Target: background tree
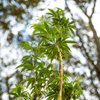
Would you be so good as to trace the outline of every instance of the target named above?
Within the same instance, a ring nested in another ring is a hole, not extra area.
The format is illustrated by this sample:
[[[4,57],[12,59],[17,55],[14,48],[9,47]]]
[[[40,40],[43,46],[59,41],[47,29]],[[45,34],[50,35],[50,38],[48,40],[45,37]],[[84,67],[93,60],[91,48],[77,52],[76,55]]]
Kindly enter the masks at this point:
[[[70,13],[72,18],[75,22],[76,23],[77,35],[79,44],[80,45],[76,47],[81,53],[85,59],[85,63],[83,64],[79,58],[77,60],[76,56],[75,59],[70,59],[69,64],[73,66],[80,66],[78,67],[82,68],[82,66],[88,70],[88,72],[85,71],[81,73],[82,72],[78,72],[79,75],[79,73],[82,74],[84,76],[84,80],[88,80],[86,81],[85,81],[83,85],[87,88],[83,88],[87,91],[88,91],[91,96],[95,96],[100,100],[100,84],[99,86],[100,82],[100,40],[97,34],[97,32],[93,23],[93,21],[96,21],[94,20],[93,19],[93,15],[97,12],[95,12],[97,0],[86,0],[88,1],[82,0],[84,1],[77,0],[73,0],[73,3],[79,8],[84,15],[83,19],[79,13],[76,18],[74,13],[73,15],[72,9],[70,8],[69,1],[65,0],[65,9]],[[92,6],[91,11],[90,15],[89,13],[89,10],[90,6]],[[88,33],[91,32],[91,34],[93,34],[92,38]],[[86,17],[88,21],[86,23],[85,17]],[[84,95],[84,100],[87,99],[87,97],[86,99]],[[85,92],[82,93],[85,95]]]
[[[96,30],[99,29],[95,26],[94,21],[95,21],[94,16],[99,16],[99,12],[94,12],[100,9],[97,8],[98,3],[99,5],[99,0],[63,0],[61,1],[66,3],[62,6],[64,7],[65,5],[66,14],[70,15],[69,14],[69,12],[71,16],[75,21],[76,25],[75,25],[78,30],[77,31],[77,37],[73,38],[80,43],[76,47],[74,46],[73,50],[76,53],[72,52],[74,58],[72,58],[70,59],[66,66],[70,72],[74,71],[75,73],[73,74],[78,74],[83,75],[84,78],[83,83],[84,83],[83,86],[84,89],[82,99],[88,99],[86,94],[90,95],[89,99],[90,98],[99,100],[100,96],[100,83],[99,79],[100,74],[99,69],[98,71],[100,65],[99,64],[99,57],[100,49],[96,49],[100,46],[100,43],[97,41],[100,41],[98,34],[97,36],[98,31]],[[17,42],[18,42],[24,39],[29,39],[26,33],[28,22],[30,25],[30,21],[32,20],[32,18],[34,19],[35,18],[30,15],[33,15],[35,12],[32,14],[33,8],[35,5],[36,4],[41,11],[44,11],[45,10],[45,6],[46,7],[48,7],[50,3],[51,5],[56,4],[58,0],[53,1],[49,0],[44,1],[43,6],[43,7],[39,5],[42,5],[41,1],[36,1],[36,2],[32,0],[28,1],[16,0],[17,1],[11,0],[0,0],[0,47],[0,86],[1,90],[0,94],[0,98],[3,93],[6,93],[6,87],[10,86],[14,83],[10,80],[13,75],[14,75],[11,70],[12,70],[16,69],[13,67],[17,65],[14,64],[18,63],[18,60],[15,59],[19,58],[20,60],[22,53],[18,49],[16,46]],[[17,74],[16,74],[17,80],[18,78],[19,82],[22,77],[22,74],[20,79],[19,75],[20,76],[21,75]],[[21,11],[20,14],[17,14],[18,11]],[[15,83],[15,78],[14,76],[13,80]],[[10,73],[7,72],[9,72],[8,70],[10,69]],[[91,34],[94,34],[92,37]],[[7,73],[9,73],[6,75],[4,74]],[[16,12],[16,14],[12,14]],[[9,88],[7,88],[8,90],[9,92]],[[40,4],[37,3],[40,2]],[[18,31],[18,32],[15,31],[19,30]],[[48,1],[49,3],[46,2]],[[23,28],[22,26],[23,23]],[[14,54],[12,53],[15,52]],[[11,58],[14,57],[16,58]],[[16,73],[20,73],[18,72],[17,72]],[[8,76],[7,78],[5,77]],[[90,13],[91,11],[91,15]],[[9,61],[8,59],[9,57]]]

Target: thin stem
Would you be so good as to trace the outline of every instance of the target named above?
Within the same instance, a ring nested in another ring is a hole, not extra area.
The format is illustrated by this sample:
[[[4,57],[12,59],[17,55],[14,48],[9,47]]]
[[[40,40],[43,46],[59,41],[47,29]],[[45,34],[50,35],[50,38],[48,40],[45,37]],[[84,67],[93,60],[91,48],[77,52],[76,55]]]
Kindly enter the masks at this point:
[[[62,55],[60,50],[58,46],[57,47],[59,54],[59,79],[60,77],[59,84],[59,93],[58,100],[62,100],[62,96],[63,86],[63,68],[62,59]]]

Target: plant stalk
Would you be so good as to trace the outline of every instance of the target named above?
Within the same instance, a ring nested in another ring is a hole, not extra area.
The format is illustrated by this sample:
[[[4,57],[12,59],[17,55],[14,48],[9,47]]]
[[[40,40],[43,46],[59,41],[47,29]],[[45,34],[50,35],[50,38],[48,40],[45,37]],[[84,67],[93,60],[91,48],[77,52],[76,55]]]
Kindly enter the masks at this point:
[[[63,68],[62,59],[62,55],[60,50],[58,46],[59,58],[59,79],[60,77],[59,84],[59,91],[58,100],[62,100],[62,96],[63,86]]]

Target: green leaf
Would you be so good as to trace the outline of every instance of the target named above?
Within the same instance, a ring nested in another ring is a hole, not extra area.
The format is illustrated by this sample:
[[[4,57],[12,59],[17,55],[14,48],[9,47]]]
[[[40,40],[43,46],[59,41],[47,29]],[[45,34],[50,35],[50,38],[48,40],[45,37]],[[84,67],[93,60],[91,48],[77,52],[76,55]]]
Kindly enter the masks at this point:
[[[50,9],[47,10],[51,11],[47,14],[50,14],[54,16],[56,16],[56,12],[54,10]]]
[[[49,26],[47,21],[44,21],[44,25],[47,31],[49,32]]]
[[[72,43],[77,44],[77,42],[72,40],[66,40],[66,43],[69,43],[74,44]]]
[[[34,68],[34,66],[33,65],[29,63],[24,63],[26,64],[22,64],[16,67],[18,68],[22,68],[22,71],[27,70],[33,70]]]
[[[33,47],[27,42],[26,41],[22,41],[19,45],[25,49],[28,50],[33,50]]]

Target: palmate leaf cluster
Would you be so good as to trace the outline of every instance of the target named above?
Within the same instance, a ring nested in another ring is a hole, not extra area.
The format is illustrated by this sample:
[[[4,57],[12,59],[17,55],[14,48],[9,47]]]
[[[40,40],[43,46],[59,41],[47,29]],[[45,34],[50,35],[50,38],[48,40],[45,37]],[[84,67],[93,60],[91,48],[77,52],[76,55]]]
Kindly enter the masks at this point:
[[[32,27],[34,30],[32,35],[37,41],[32,41],[28,42],[24,41],[19,45],[21,46],[30,53],[22,58],[22,64],[17,67],[21,69],[21,71],[27,74],[24,80],[22,80],[21,85],[24,89],[22,88],[20,90],[22,94],[17,93],[19,91],[16,91],[21,86],[20,85],[15,85],[17,86],[13,89],[12,89],[11,93],[16,99],[16,93],[19,98],[20,97],[21,97],[26,100],[28,97],[31,100],[34,98],[37,100],[41,100],[43,98],[47,98],[47,100],[57,100],[59,91],[59,73],[58,69],[52,62],[54,59],[58,61],[60,60],[59,57],[59,53],[60,51],[64,59],[66,59],[70,53],[70,49],[68,45],[70,43],[77,43],[69,39],[73,34],[74,36],[74,23],[65,17],[64,12],[62,9],[58,8],[55,10],[49,9],[49,13],[46,14],[46,16],[42,16],[37,23],[33,24]],[[71,73],[70,75],[64,71],[63,80],[63,100],[69,100],[73,99],[76,100],[81,95],[80,78],[72,79],[72,82],[71,79]],[[29,92],[26,93],[25,89],[27,89],[28,87],[29,91]],[[27,95],[23,97],[23,93]]]
[[[70,54],[70,48],[68,47],[68,43],[75,43],[75,41],[68,40],[66,40],[74,34],[74,29],[75,27],[73,21],[69,21],[69,19],[66,19],[66,16],[65,18],[64,13],[62,9],[58,8],[56,12],[51,9],[49,9],[49,12],[51,12],[46,14],[49,14],[45,17],[41,17],[40,20],[40,22],[32,25],[32,26],[34,29],[33,35],[34,35],[40,38],[41,40],[39,41],[39,45],[43,47],[42,49],[45,49],[43,50],[46,55],[47,55],[49,59],[53,60],[54,58],[58,59],[58,47],[59,47],[61,52],[62,52],[63,57],[67,58],[66,57]]]

